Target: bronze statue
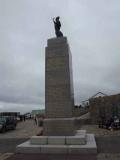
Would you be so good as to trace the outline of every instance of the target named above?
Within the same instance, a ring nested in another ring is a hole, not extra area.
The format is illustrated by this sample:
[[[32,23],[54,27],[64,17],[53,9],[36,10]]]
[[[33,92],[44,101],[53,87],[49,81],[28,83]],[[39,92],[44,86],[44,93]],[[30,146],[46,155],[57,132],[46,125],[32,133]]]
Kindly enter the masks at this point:
[[[61,24],[59,20],[61,18],[58,16],[59,17],[53,18],[53,19],[55,30],[56,37],[63,37],[63,34],[60,30]]]

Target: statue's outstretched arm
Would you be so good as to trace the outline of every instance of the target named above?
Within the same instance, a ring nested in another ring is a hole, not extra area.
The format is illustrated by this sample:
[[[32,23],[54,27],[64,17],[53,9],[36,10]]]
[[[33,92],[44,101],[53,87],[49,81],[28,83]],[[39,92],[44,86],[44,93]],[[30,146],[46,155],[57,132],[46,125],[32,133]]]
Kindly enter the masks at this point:
[[[53,22],[55,23],[55,18],[53,18]]]

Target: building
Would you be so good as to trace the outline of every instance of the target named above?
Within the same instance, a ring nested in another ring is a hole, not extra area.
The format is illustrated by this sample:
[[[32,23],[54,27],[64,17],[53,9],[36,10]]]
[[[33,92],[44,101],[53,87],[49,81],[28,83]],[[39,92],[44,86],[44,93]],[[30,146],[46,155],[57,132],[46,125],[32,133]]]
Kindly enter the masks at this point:
[[[0,116],[13,116],[18,117],[20,114],[20,112],[0,112]]]
[[[33,117],[37,115],[45,115],[45,109],[40,109],[42,110],[32,110],[32,115]]]
[[[116,116],[119,117],[120,120],[120,94],[116,94],[118,95],[114,95],[99,97],[101,96],[97,97],[94,97],[89,100],[90,102],[90,115],[92,123],[96,123],[94,124],[98,123],[98,120],[104,117],[107,120]]]

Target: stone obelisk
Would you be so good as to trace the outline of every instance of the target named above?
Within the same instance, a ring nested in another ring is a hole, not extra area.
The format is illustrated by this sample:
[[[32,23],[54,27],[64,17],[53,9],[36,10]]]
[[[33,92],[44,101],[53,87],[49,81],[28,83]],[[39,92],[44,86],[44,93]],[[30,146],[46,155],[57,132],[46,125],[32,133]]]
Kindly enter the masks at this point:
[[[47,119],[44,122],[44,135],[72,135],[74,130],[74,120],[72,117],[73,110],[74,104],[73,82],[72,69],[72,59],[70,49],[66,37],[58,37],[60,38],[56,38],[48,39],[46,50],[45,61],[45,105],[46,115]]]

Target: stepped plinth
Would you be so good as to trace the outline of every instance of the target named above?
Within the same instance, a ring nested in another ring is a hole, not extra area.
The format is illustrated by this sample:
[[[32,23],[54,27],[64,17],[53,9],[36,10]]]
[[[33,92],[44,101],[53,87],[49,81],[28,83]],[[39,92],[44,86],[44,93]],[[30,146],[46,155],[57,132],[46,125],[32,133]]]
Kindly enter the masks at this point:
[[[31,153],[50,154],[95,154],[97,153],[97,149],[95,139],[93,134],[86,134],[86,131],[82,130],[82,132],[80,129],[78,133],[77,131],[75,136],[34,136],[28,141],[22,144],[18,145],[16,149],[17,153]]]

